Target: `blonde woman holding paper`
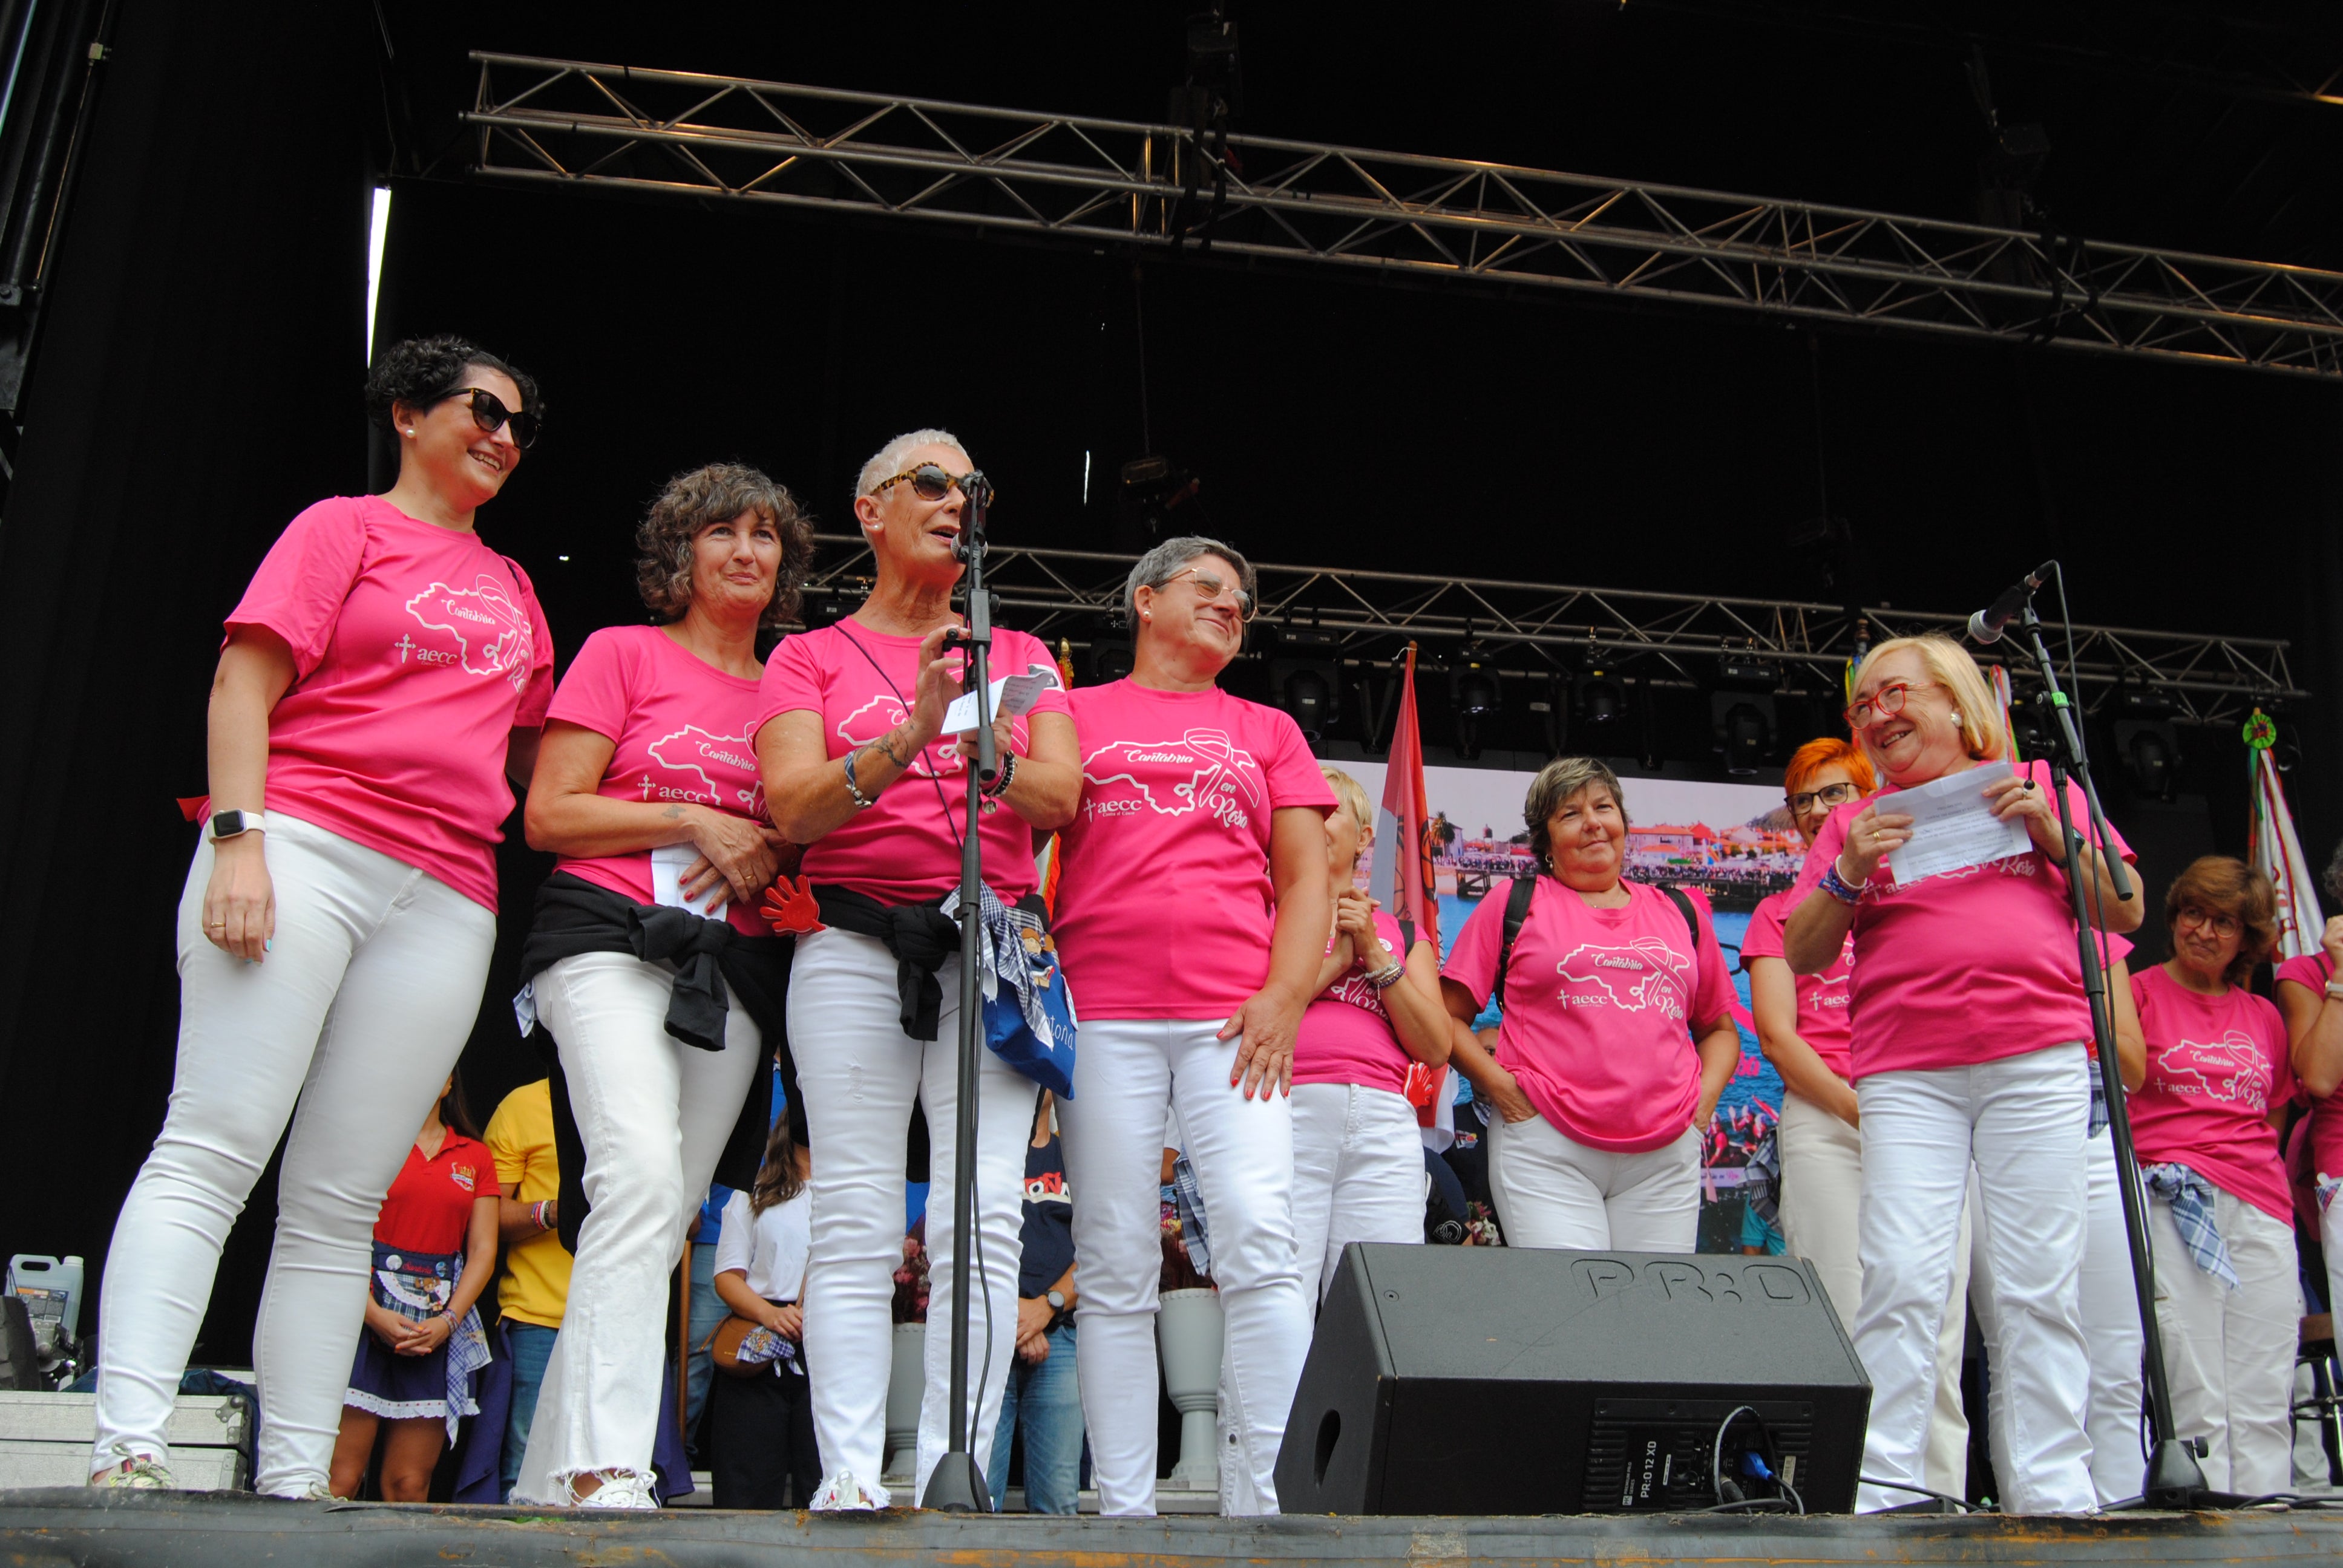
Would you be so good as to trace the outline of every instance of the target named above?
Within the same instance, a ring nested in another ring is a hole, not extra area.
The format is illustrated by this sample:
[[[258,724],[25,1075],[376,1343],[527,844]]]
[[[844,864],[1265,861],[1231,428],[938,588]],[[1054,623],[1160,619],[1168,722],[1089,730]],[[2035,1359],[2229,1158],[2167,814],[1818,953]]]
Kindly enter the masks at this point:
[[[1891,1484],[1865,1486],[1859,1507],[1893,1507],[1919,1499],[1934,1386],[1934,1346],[1953,1268],[1968,1169],[1975,1162],[1993,1268],[1998,1364],[2008,1372],[2012,1439],[2001,1481],[2009,1513],[2085,1513],[2097,1506],[2084,1416],[2091,1377],[2077,1295],[2087,1208],[2086,1142],[2094,1116],[2085,1044],[2093,1033],[2065,880],[2070,870],[2044,763],[2011,769],[1999,713],[1975,660],[1949,638],[1896,638],[1875,647],[1856,671],[1848,725],[1885,782],[1878,796],[1839,807],[1816,838],[1783,938],[1792,971],[1820,973],[1854,934],[1852,1067],[1864,1140],[1860,1243],[1865,1285],[1853,1338],[1875,1386],[1863,1473]],[[1953,779],[1975,770],[1982,820],[1947,826],[1986,841],[1996,822],[2024,829],[1998,858],[1898,881],[1890,858],[1915,840],[1915,814],[1897,810],[1896,795],[1945,781],[1931,796],[1956,794]],[[2086,893],[2113,932],[2137,929],[2142,902],[2117,900],[2103,855],[2083,847]],[[2088,821],[2082,792],[2069,786],[2066,809],[2077,824]]]
[[[775,876],[782,840],[767,820],[750,735],[761,695],[758,628],[791,618],[812,550],[810,525],[789,492],[752,467],[716,464],[671,479],[637,532],[639,584],[645,604],[667,625],[606,628],[587,639],[555,693],[526,810],[528,842],[561,858],[540,895],[520,964],[525,1000],[555,1040],[582,1147],[584,1213],[564,1320],[543,1379],[514,1498],[536,1504],[653,1508],[651,1458],[660,1408],[665,1284],[680,1257],[687,1217],[709,1185],[763,1065],[780,1043],[789,949],[760,919],[757,897]]]

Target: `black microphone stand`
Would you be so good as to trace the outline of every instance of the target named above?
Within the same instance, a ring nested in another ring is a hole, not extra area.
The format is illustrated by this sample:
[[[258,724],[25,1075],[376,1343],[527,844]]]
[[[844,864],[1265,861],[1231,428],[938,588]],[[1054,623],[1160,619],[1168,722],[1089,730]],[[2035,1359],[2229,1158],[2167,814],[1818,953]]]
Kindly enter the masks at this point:
[[[2075,708],[2060,685],[2029,589],[2025,598],[2021,622],[2056,724],[2046,744],[2052,774],[2052,794],[2066,849],[2066,881],[2076,927],[2082,979],[2092,1015],[2098,1072],[2107,1111],[2144,1342],[2144,1368],[2152,1439],[2137,1507],[2181,1511],[2231,1505],[2243,1500],[2211,1492],[2187,1442],[2177,1435],[2169,1381],[2155,1305],[2154,1266],[2102,963],[2084,888],[2084,835],[2072,821],[2065,791],[2070,773],[2079,781],[2087,803],[2091,836],[2101,847],[2113,842],[2090,772]],[[2119,855],[2104,855],[2118,901],[2128,902],[2138,895]]]
[[[957,1109],[955,1120],[952,1297],[948,1449],[932,1472],[920,1505],[932,1510],[990,1513],[990,1490],[982,1466],[970,1450],[970,1422],[967,1405],[970,1321],[971,1251],[974,1239],[979,1031],[982,1021],[979,967],[982,871],[980,836],[980,790],[992,783],[999,768],[992,729],[989,677],[990,600],[983,580],[987,514],[993,491],[989,482],[971,475],[962,481],[964,503],[956,555],[966,565],[967,628],[946,641],[969,649],[967,689],[976,694],[976,766],[968,771],[958,911],[961,929],[960,996],[957,1042]]]

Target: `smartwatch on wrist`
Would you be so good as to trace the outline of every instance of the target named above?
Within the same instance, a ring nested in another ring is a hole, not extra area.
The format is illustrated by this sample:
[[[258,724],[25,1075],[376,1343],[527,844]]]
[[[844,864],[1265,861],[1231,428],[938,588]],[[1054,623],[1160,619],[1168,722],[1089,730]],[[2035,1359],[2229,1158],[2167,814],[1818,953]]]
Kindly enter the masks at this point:
[[[215,843],[248,833],[265,833],[266,825],[264,814],[258,811],[227,810],[214,811],[209,819],[209,836]]]

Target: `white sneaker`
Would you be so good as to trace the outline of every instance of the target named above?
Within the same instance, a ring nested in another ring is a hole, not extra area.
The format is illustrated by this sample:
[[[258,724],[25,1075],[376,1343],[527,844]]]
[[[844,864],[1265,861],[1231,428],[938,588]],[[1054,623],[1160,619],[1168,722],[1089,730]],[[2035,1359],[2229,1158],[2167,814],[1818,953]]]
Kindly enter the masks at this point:
[[[842,1468],[832,1473],[806,1506],[812,1512],[861,1513],[883,1510],[891,1506],[890,1493],[882,1486],[865,1485],[849,1471]]]
[[[589,1495],[577,1496],[574,1479],[570,1484],[575,1505],[583,1508],[640,1511],[658,1511],[660,1505],[654,1492],[654,1477],[641,1473],[624,1470],[607,1473],[599,1487]]]
[[[89,1478],[88,1485],[96,1488],[136,1490],[176,1490],[176,1484],[168,1468],[153,1455],[136,1454],[124,1459],[116,1466],[93,1473]]]

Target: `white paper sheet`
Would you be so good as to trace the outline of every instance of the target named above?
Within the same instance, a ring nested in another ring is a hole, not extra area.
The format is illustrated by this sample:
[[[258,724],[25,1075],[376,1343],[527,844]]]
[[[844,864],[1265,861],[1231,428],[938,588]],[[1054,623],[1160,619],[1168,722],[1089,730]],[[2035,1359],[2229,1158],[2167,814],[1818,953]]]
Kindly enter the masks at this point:
[[[1046,664],[1031,664],[1025,673],[1002,677],[990,682],[991,706],[996,718],[1004,715],[1013,719],[1028,713],[1043,690],[1058,689],[1061,684],[1057,670]],[[959,734],[973,731],[978,720],[977,695],[971,691],[956,699],[948,709],[943,727],[945,733]]]
[[[1996,819],[1983,794],[1995,779],[2013,776],[2007,761],[1986,763],[1889,796],[1878,802],[1881,812],[1907,814],[1915,818],[1911,840],[1886,858],[1897,883],[1902,885],[2026,852],[2030,839],[2020,821]]]
[[[682,872],[700,856],[700,850],[690,843],[656,848],[651,852],[654,902],[662,907],[688,909],[709,919],[722,919],[729,902],[729,887],[720,880],[709,897],[713,900],[703,908],[688,902],[681,890]]]

